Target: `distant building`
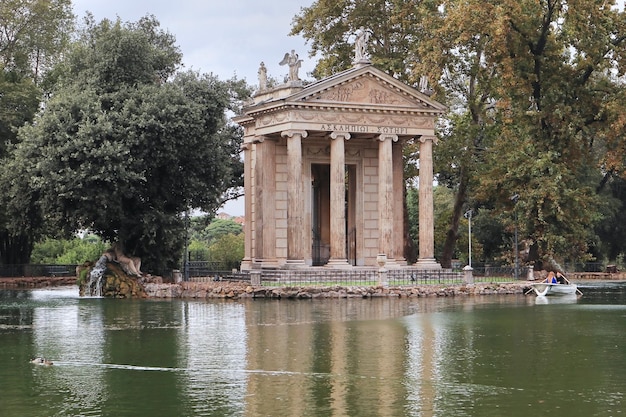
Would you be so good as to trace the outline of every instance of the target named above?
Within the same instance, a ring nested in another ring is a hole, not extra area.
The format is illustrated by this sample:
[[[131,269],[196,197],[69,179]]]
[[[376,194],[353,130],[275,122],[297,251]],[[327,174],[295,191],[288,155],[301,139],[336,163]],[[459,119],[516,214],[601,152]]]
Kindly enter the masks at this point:
[[[215,217],[216,219],[227,220],[231,220],[232,218],[233,217],[229,214],[225,212],[219,212],[221,213],[217,213]]]

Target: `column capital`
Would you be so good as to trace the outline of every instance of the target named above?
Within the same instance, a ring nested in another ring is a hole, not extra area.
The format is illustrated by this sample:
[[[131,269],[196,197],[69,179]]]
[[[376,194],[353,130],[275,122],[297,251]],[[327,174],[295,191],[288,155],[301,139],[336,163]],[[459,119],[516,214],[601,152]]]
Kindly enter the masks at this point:
[[[308,132],[305,130],[301,130],[289,129],[291,130],[286,130],[281,132],[281,136],[283,137],[290,138],[296,135],[298,135],[302,138],[306,138],[308,136]]]
[[[245,143],[242,143],[240,146],[240,150],[243,151],[249,151],[251,148],[251,143],[249,142]]]
[[[252,143],[256,144],[257,143],[263,143],[265,141],[266,137],[264,136],[257,136],[253,138]]]
[[[378,138],[379,141],[383,142],[387,140],[391,140],[393,142],[397,142],[398,140],[398,135],[394,134],[390,134],[384,133],[382,134],[380,134]]]
[[[425,142],[430,140],[431,141],[435,144],[437,144],[438,140],[437,136],[433,135],[423,135],[419,137],[418,140],[421,143],[425,143]]]
[[[333,140],[341,137],[345,140],[349,140],[351,137],[350,133],[348,132],[342,132],[334,131],[332,132],[331,132],[330,136]]]

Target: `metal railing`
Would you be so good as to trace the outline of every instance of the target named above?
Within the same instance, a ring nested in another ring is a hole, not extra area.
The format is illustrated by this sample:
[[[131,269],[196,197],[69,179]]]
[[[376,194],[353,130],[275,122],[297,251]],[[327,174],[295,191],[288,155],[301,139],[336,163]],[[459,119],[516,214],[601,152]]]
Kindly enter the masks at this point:
[[[396,286],[431,285],[431,284],[448,285],[463,284],[465,279],[464,272],[444,269],[438,270],[424,270],[413,268],[388,269],[382,276],[377,268],[331,269],[323,267],[315,267],[299,270],[271,270],[267,269],[250,271],[227,271],[214,269],[210,270],[194,269],[194,273],[190,275],[189,281],[194,282],[229,281],[251,281],[250,272],[259,274],[261,286],[369,286],[382,284]],[[480,283],[514,282],[514,267],[490,267],[488,268],[479,268],[475,272],[473,282]],[[526,268],[520,268],[518,272],[519,279],[526,279]]]
[[[58,277],[75,276],[77,265],[73,264],[62,265],[52,264],[0,264],[0,278],[31,277]]]
[[[268,286],[287,286],[291,285],[298,286],[369,286],[382,284],[396,286],[406,286],[426,284],[457,284],[463,282],[463,273],[446,270],[429,271],[405,269],[391,269],[382,274],[375,268],[344,270],[317,268],[303,270],[288,270],[260,271],[261,284]]]

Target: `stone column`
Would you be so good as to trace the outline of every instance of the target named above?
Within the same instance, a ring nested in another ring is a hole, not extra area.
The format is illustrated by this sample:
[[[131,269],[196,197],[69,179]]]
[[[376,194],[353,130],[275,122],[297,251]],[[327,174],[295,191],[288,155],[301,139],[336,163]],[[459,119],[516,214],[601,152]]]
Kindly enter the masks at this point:
[[[394,207],[394,257],[396,262],[400,265],[406,265],[407,263],[404,256],[405,230],[404,226],[405,222],[405,192],[404,171],[402,145],[397,142],[393,147],[393,185]]]
[[[424,269],[441,269],[441,265],[437,263],[434,257],[434,237],[433,194],[433,159],[432,155],[433,143],[437,141],[435,136],[423,136],[418,140],[420,141],[419,164],[419,252],[417,266]]]
[[[275,153],[276,145],[274,141],[270,139],[265,139],[262,144],[257,145],[263,147],[263,158],[261,166],[262,174],[262,203],[263,222],[262,245],[263,250],[262,263],[261,268],[276,268],[278,264],[276,257],[276,201],[275,197],[276,193],[276,158]]]
[[[378,200],[379,222],[379,255],[386,255],[387,265],[395,263],[394,254],[393,230],[394,226],[394,207],[393,184],[393,173],[392,142],[398,141],[398,136],[394,134],[382,134],[379,136],[378,169],[378,181],[379,185]]]
[[[263,143],[265,138],[263,137],[258,137],[254,139],[255,152],[254,187],[254,240],[255,244],[254,251],[254,262],[259,269],[263,260],[263,250],[264,230],[265,226],[264,221],[264,212],[263,205],[264,195],[263,182],[264,173],[263,169],[264,153]]]
[[[346,268],[350,267],[347,260],[346,249],[346,228],[345,205],[345,147],[344,140],[350,139],[350,134],[346,132],[332,132],[330,136],[331,138],[331,146],[330,187],[330,257],[327,266],[334,267]]]
[[[252,213],[252,178],[251,174],[252,154],[251,143],[246,142],[240,146],[244,154],[244,196],[246,196],[244,203],[245,219],[251,219]],[[252,267],[252,222],[248,220],[244,224],[244,257],[241,266],[241,270],[250,270]]]
[[[305,266],[304,258],[303,219],[304,215],[302,173],[302,139],[308,137],[308,132],[303,130],[287,130],[280,134],[287,139],[288,188],[287,227],[287,261],[286,268]]]

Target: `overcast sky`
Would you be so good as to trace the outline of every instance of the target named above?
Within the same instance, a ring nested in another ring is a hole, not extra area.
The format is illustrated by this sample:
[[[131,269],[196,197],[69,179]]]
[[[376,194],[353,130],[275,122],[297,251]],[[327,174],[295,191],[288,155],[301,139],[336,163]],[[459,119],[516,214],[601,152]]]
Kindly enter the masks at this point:
[[[281,80],[288,74],[288,67],[278,65],[285,53],[294,49],[304,61],[299,74],[301,78],[307,79],[306,73],[313,70],[316,62],[308,57],[308,47],[302,37],[288,36],[293,18],[304,7],[310,6],[315,0],[101,0],[73,0],[75,14],[81,19],[88,10],[94,15],[96,22],[106,18],[133,22],[148,14],[154,15],[161,24],[162,28],[173,34],[183,54],[183,62],[186,68],[217,75],[223,81],[235,75],[240,79],[245,78],[249,84],[257,85],[258,81],[257,74],[259,64],[263,61],[267,67],[268,75]],[[221,210],[235,216],[244,215],[243,198],[238,201],[229,203]]]
[[[249,84],[258,84],[257,71],[262,60],[265,64],[269,75],[281,80],[288,72],[287,66],[278,65],[285,53],[294,49],[304,61],[300,73],[301,78],[306,79],[306,73],[311,71],[316,63],[308,57],[308,47],[302,37],[288,36],[293,18],[304,7],[310,6],[314,0],[102,0],[73,0],[75,14],[80,18],[89,10],[98,22],[104,18],[115,19],[119,16],[122,21],[135,21],[148,14],[154,15],[160,23],[161,27],[174,35],[182,51],[185,67],[204,73],[213,73],[223,80],[228,79],[235,75],[239,78],[245,78]]]

